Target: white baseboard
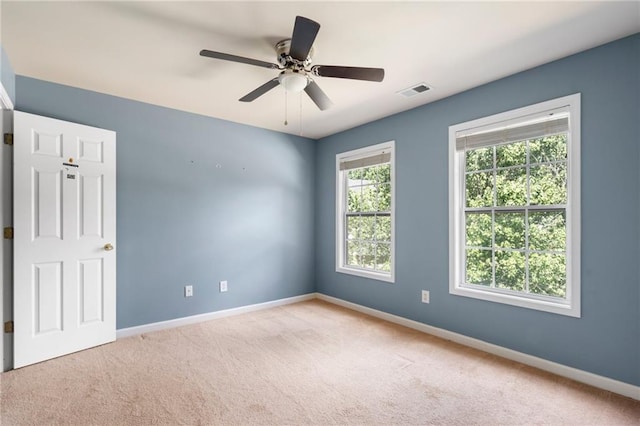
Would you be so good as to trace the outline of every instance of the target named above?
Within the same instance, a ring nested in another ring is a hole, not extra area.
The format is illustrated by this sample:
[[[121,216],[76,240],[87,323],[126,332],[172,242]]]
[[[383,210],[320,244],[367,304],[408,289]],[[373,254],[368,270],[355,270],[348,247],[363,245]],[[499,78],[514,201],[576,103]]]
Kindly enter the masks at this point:
[[[635,399],[640,401],[640,387],[550,361],[473,338],[398,316],[333,297],[318,293],[316,297],[321,300],[353,310],[413,329],[470,347],[527,365],[564,377],[602,389]]]
[[[304,295],[297,296],[256,304],[196,315],[132,327],[120,329],[116,331],[116,338],[119,339],[140,334],[202,322],[219,318],[237,315],[250,312],[267,309],[279,306],[291,304],[313,299],[317,297],[316,293],[312,293]]]

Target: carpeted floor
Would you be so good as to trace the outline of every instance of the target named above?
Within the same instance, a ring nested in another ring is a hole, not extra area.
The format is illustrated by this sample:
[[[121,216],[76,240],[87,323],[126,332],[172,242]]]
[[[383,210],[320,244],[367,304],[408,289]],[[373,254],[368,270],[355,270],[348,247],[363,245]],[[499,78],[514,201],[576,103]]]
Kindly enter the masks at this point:
[[[175,425],[268,424],[279,425],[334,424],[444,424],[459,425],[484,424],[640,425],[640,402],[558,377],[544,372],[319,301],[315,300],[124,339],[113,343],[17,370],[1,374],[1,426],[62,424],[83,425]]]

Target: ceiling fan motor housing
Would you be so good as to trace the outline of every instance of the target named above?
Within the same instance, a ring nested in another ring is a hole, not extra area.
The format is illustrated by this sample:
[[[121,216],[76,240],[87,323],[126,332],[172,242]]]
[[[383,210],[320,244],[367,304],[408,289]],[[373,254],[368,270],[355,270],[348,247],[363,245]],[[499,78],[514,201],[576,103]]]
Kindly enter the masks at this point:
[[[304,61],[301,61],[291,57],[289,53],[291,44],[291,39],[284,39],[277,43],[275,46],[278,62],[281,66],[287,69],[292,69],[303,70],[308,67],[311,63],[314,52],[314,47],[311,48],[307,57]]]

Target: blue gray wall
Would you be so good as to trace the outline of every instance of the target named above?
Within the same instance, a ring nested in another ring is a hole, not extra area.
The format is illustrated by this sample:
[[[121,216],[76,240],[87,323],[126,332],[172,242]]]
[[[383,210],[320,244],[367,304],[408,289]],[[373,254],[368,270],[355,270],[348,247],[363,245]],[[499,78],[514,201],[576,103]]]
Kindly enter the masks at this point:
[[[15,74],[10,63],[5,51],[3,47],[0,44],[0,80],[2,84],[14,105],[16,100],[15,91]]]
[[[315,142],[311,140],[28,78],[19,75],[16,82],[18,96],[16,109],[42,115],[117,131],[117,328],[123,328],[309,293],[315,290],[313,271],[314,255],[313,225],[314,211],[313,193]],[[194,286],[194,298],[183,298],[183,287],[186,283]],[[219,280],[228,280],[229,292],[218,293]]]
[[[639,228],[640,166],[640,34],[631,37],[491,83],[449,98],[322,139],[318,142],[316,161],[316,279],[319,292],[587,371],[640,386],[640,272]],[[579,319],[452,295],[448,294],[448,126],[577,92],[582,94],[582,315]],[[396,284],[390,284],[335,272],[335,154],[388,140],[396,140]],[[421,289],[431,290],[431,304],[420,303]]]

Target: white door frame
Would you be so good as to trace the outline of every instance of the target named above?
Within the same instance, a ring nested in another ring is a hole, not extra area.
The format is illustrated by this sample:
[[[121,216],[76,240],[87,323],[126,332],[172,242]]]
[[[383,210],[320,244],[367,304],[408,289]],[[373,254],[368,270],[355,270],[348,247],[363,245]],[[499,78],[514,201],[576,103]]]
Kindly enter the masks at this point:
[[[4,322],[10,320],[12,315],[12,241],[1,239],[0,244],[0,275],[1,279],[0,290],[0,355],[3,360],[0,371],[7,371],[13,367],[13,335],[4,333]],[[5,145],[2,140],[0,147],[0,163],[2,172],[0,176],[0,195],[2,206],[0,213],[0,227],[12,226],[12,213],[13,209],[12,194],[12,147]],[[12,133],[12,112],[14,105],[5,88],[0,81],[0,120],[2,120],[2,133]]]
[[[14,105],[9,95],[1,81],[0,82],[0,109],[5,110],[12,110],[14,109]]]

